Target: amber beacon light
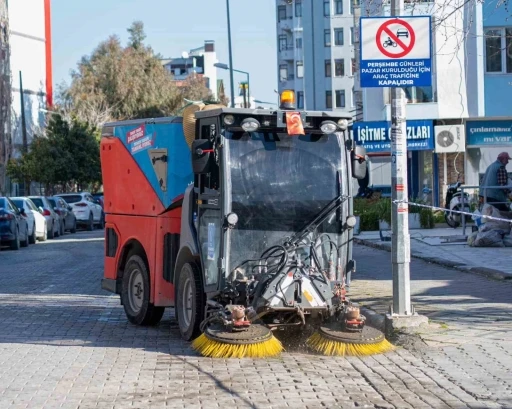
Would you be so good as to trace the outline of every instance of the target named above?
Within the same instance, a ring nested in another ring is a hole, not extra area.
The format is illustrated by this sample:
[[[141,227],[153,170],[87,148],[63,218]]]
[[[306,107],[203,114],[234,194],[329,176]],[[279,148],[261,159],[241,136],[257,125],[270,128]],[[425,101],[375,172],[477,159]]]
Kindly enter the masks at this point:
[[[281,93],[280,98],[280,109],[295,109],[295,94],[293,90],[285,90]]]

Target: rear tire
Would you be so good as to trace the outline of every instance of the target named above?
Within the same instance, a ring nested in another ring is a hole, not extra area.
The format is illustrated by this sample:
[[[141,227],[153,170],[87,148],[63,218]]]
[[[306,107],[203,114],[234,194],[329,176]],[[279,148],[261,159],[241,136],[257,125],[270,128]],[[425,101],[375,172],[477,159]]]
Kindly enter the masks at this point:
[[[13,250],[19,250],[21,246],[20,244],[19,235],[19,231],[20,230],[16,229],[16,234],[15,239],[11,241],[10,245],[10,249]]]
[[[94,222],[92,212],[89,216],[89,219],[87,225],[87,231],[93,231],[94,227]]]
[[[157,325],[165,312],[165,307],[157,307],[150,303],[150,282],[148,270],[144,261],[138,254],[129,256],[123,275],[121,298],[125,313],[129,321],[133,324],[143,326]]]
[[[29,246],[29,242],[28,227],[28,223],[27,226],[25,233],[25,240],[20,242],[21,247],[27,247]]]
[[[34,223],[33,227],[33,231],[32,234],[29,238],[29,243],[31,244],[35,244],[37,239],[36,234],[36,226]]]
[[[53,239],[55,238],[54,229],[54,222],[52,222],[52,225],[50,229],[47,233],[47,238],[49,239]]]
[[[183,339],[187,341],[191,340],[200,334],[200,323],[202,322],[204,314],[204,294],[199,271],[195,264],[191,263],[186,263],[181,269],[175,291],[176,309],[176,315],[180,332]]]

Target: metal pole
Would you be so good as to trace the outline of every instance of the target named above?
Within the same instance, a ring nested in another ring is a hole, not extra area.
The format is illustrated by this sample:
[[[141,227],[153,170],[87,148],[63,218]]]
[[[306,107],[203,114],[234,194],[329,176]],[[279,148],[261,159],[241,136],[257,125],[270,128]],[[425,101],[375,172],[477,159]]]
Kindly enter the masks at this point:
[[[228,35],[229,60],[230,81],[231,101],[231,108],[235,108],[235,93],[234,89],[233,66],[232,51],[231,34],[230,17],[229,0],[226,0],[227,17]]]
[[[249,74],[247,71],[246,76],[247,74],[247,95],[248,105],[249,109],[251,107],[250,92],[250,85],[249,87],[250,81]]]
[[[25,154],[28,150],[28,141],[27,137],[26,120],[25,112],[24,97],[24,92],[22,80],[22,73],[23,72],[19,71],[20,91],[21,116],[22,139],[23,147],[23,151]]]
[[[391,132],[392,172],[392,265],[393,287],[393,313],[400,315],[411,315],[410,278],[410,241],[408,221],[408,205],[400,202],[408,200],[407,170],[406,110],[406,103],[404,91],[400,88],[391,88]],[[404,6],[404,0],[391,0],[391,16],[401,16]]]

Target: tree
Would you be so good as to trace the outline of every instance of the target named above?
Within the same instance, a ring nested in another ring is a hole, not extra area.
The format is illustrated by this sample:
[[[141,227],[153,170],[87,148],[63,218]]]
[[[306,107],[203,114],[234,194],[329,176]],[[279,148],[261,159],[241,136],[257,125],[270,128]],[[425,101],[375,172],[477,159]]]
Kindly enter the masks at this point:
[[[127,31],[130,33],[129,42],[129,46],[135,49],[140,49],[146,37],[144,30],[143,22],[139,21],[135,21]]]
[[[208,96],[209,92],[204,83],[195,79],[189,80],[183,89],[178,88],[172,77],[163,66],[160,60],[150,47],[144,44],[145,35],[142,22],[134,22],[128,30],[130,39],[127,47],[123,47],[118,37],[113,36],[98,45],[91,55],[82,58],[72,76],[70,88],[61,89],[59,103],[81,120],[98,127],[107,121],[133,119],[145,117],[157,117],[173,115],[185,104],[183,98],[193,99]]]
[[[26,180],[39,182],[45,185],[48,191],[52,186],[59,185],[65,190],[68,184],[79,185],[94,183],[101,180],[101,172],[99,154],[98,132],[88,124],[75,119],[69,122],[64,119],[59,115],[52,115],[46,131],[46,135],[36,137],[30,146],[30,150],[20,158],[10,160],[7,171],[12,180],[20,182]]]

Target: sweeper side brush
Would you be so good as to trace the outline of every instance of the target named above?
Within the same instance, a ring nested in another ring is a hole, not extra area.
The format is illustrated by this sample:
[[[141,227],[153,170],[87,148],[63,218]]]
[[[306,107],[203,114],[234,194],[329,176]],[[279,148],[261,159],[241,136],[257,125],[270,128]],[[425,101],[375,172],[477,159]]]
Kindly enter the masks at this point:
[[[195,339],[192,344],[192,347],[203,356],[215,358],[265,358],[278,356],[284,349],[280,341],[274,337],[270,329],[262,325],[254,324],[243,331],[231,331],[222,324],[216,323],[208,326],[202,335]]]
[[[374,328],[366,326],[360,331],[351,331],[341,329],[339,323],[335,323],[319,327],[321,328],[306,341],[307,345],[314,350],[328,356],[366,356],[384,353],[394,349],[393,345],[387,341],[383,333]]]

